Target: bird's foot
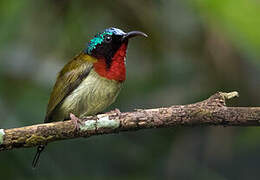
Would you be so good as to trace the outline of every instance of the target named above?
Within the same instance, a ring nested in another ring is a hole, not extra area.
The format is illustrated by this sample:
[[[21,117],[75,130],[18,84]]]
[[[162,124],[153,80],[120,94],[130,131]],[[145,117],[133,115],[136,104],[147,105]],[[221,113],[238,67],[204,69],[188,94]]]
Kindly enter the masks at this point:
[[[73,122],[75,125],[76,132],[77,131],[81,130],[80,129],[80,125],[83,125],[83,121],[74,115],[75,114],[70,113],[70,118]]]
[[[116,109],[111,112],[115,113],[118,117],[119,116],[120,119],[121,117],[121,112],[118,108],[114,108]]]
[[[117,115],[120,116],[121,115],[121,111],[117,108],[114,109],[116,110],[114,110]]]

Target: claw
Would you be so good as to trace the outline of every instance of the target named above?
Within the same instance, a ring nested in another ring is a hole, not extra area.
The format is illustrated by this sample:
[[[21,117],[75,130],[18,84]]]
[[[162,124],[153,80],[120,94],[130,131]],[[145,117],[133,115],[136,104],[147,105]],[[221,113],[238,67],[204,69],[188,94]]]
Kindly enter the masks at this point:
[[[75,130],[78,131],[79,131],[80,127],[80,125],[83,125],[83,121],[74,115],[75,114],[70,113],[70,118],[73,122],[75,125]]]
[[[116,114],[119,118],[121,118],[121,114],[122,114],[120,110],[116,108],[112,111],[112,112]]]
[[[114,110],[116,114],[120,117],[121,116],[121,112],[118,108],[114,108],[116,109]]]

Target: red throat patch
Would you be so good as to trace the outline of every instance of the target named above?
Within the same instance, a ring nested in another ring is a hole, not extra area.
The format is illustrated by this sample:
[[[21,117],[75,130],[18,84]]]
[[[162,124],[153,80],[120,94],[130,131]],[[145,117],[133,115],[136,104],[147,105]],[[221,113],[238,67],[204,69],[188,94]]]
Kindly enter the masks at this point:
[[[115,80],[119,82],[121,82],[125,81],[126,74],[125,61],[127,47],[127,43],[125,43],[121,45],[121,46],[114,55],[114,56],[112,59],[110,68],[107,68],[107,66],[105,60],[106,59],[99,59],[98,62],[94,63],[94,68],[95,70],[99,75],[108,79]]]

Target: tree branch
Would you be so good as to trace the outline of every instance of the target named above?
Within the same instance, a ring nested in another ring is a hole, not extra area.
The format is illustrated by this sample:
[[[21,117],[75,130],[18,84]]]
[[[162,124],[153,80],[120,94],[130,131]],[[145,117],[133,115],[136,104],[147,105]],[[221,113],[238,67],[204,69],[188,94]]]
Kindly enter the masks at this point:
[[[80,130],[76,131],[74,123],[71,120],[67,121],[42,124],[10,129],[0,129],[0,151],[9,150],[14,148],[29,147],[33,147],[42,144],[46,144],[55,141],[83,137],[89,137],[95,135],[117,133],[123,131],[132,131],[142,129],[167,127],[188,126],[214,125],[229,126],[260,126],[260,107],[226,107],[225,100],[238,96],[238,92],[224,93],[220,92],[213,95],[206,100],[194,104],[184,105],[177,105],[165,108],[149,109],[139,109],[134,112],[117,113],[115,110],[108,113],[95,116],[90,116],[85,118],[83,123],[80,127]]]

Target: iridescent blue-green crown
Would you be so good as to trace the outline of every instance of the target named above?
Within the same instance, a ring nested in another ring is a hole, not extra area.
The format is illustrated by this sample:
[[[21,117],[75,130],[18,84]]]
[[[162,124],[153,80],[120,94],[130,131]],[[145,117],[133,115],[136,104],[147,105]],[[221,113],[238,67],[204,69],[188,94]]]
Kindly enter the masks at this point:
[[[124,32],[120,29],[111,27],[106,29],[102,32],[97,34],[96,36],[95,34],[95,37],[91,39],[87,45],[86,50],[85,48],[85,53],[92,55],[91,54],[92,50],[96,48],[97,46],[98,45],[103,43],[101,42],[103,42],[106,35],[122,35],[126,33]]]

